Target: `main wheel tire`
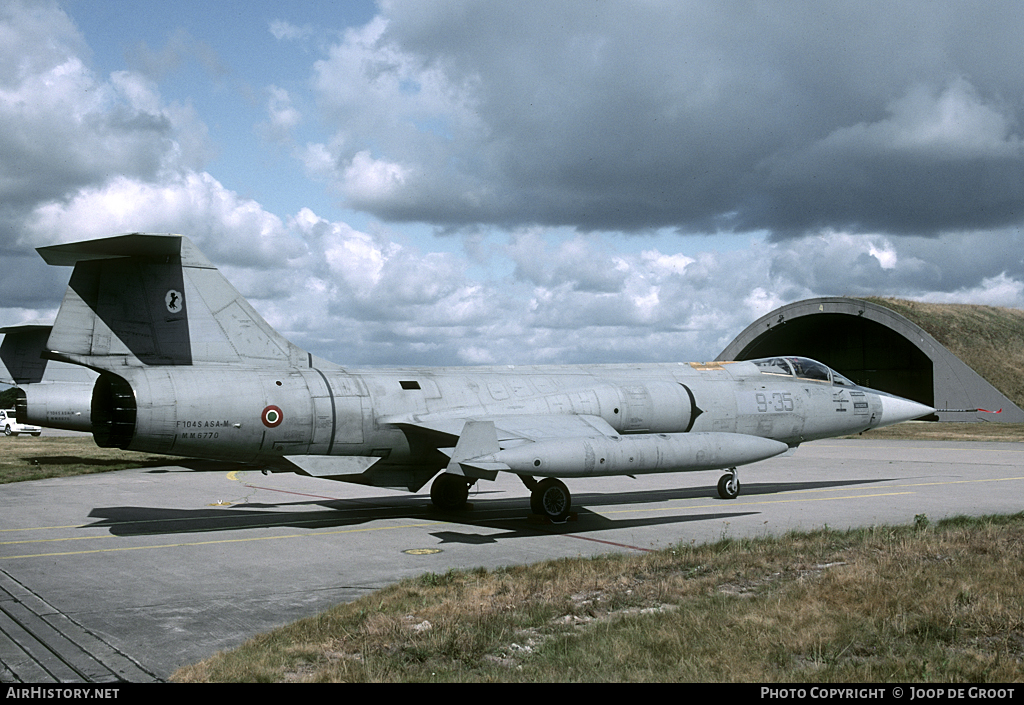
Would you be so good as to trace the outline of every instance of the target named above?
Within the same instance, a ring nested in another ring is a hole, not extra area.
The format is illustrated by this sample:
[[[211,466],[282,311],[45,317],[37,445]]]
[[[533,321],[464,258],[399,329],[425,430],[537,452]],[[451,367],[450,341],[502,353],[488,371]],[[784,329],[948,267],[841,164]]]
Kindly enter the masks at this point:
[[[534,514],[546,517],[552,521],[557,522],[565,521],[571,511],[571,495],[565,484],[554,478],[548,478],[539,482],[536,488],[531,495],[531,508]]]
[[[467,503],[469,491],[469,483],[463,478],[459,476],[443,473],[436,478],[431,486],[431,499],[433,504],[440,509],[450,511],[464,509]]]
[[[6,436],[8,436],[17,435],[13,433],[11,428],[9,424],[5,426],[4,432]]]
[[[719,496],[723,499],[734,499],[740,494],[740,482],[735,475],[723,475],[718,482],[718,490]]]

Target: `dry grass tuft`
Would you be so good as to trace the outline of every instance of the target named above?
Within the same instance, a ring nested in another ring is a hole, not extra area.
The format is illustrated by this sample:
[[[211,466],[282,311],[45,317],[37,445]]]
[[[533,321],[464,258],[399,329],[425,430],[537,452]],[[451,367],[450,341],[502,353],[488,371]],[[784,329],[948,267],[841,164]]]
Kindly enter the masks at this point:
[[[167,457],[111,448],[99,448],[91,437],[76,436],[10,437],[0,436],[0,484],[13,482],[79,475],[142,467],[156,467],[166,465],[172,460]]]
[[[962,304],[935,304],[888,298],[866,297],[867,301],[886,307],[904,316],[922,328],[1020,407],[1024,409],[1024,378],[1019,374],[1024,364],[1024,310],[998,307]]]
[[[907,422],[864,432],[852,437],[868,439],[955,441],[1001,442],[1024,442],[1024,424],[1016,423],[966,423],[944,422]]]

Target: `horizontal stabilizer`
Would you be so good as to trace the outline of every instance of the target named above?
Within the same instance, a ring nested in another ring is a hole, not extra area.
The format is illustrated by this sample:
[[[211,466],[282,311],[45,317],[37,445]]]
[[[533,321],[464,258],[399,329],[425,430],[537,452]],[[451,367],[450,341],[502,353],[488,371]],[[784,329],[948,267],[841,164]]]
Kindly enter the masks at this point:
[[[7,334],[41,329],[50,330],[53,325],[53,319],[37,319],[34,320],[8,326],[0,327],[0,333]]]
[[[53,320],[38,320],[0,328],[0,333],[4,334],[3,341],[0,345],[0,358],[3,366],[0,370],[0,381],[11,384],[22,385],[51,382],[73,382],[91,385],[95,381],[96,373],[79,366],[48,360],[42,355],[47,349],[47,342],[53,326]]]
[[[212,264],[188,238],[172,234],[153,234],[133,233],[118,236],[37,248],[37,250],[47,264],[57,266],[72,266],[85,261],[134,257],[154,260],[172,258],[180,258],[182,266],[214,268]]]

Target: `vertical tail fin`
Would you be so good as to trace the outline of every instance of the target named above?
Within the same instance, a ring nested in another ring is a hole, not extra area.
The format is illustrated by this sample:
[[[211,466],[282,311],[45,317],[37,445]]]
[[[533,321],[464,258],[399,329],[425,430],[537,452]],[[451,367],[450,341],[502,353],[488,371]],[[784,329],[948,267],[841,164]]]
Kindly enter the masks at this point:
[[[0,347],[0,381],[11,384],[28,384],[42,381],[47,367],[47,360],[40,358],[53,324],[46,322],[39,321],[0,328],[0,332],[5,335]]]
[[[226,364],[230,363],[260,366],[312,366],[312,358],[273,329],[206,258],[187,237],[176,235],[135,234],[38,248],[40,254],[48,264],[75,267],[47,344],[48,357],[96,368],[114,370],[127,366]]]
[[[70,365],[49,360],[44,356],[53,325],[53,321],[32,321],[24,323],[0,328],[0,333],[4,334],[3,341],[0,345],[0,381],[19,386],[42,383],[90,383],[95,380],[95,373],[76,365]]]

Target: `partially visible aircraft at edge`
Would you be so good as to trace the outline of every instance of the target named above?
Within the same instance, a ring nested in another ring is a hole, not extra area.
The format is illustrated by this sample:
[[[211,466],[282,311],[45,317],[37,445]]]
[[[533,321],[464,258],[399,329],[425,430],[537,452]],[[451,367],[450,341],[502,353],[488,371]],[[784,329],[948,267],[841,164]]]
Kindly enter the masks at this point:
[[[259,468],[416,492],[432,480],[431,502],[445,511],[465,508],[471,486],[505,471],[518,475],[531,492],[531,512],[559,523],[571,514],[572,497],[563,479],[725,469],[717,490],[724,500],[740,494],[739,466],[774,457],[807,441],[855,433],[924,416],[935,411],[926,405],[857,385],[819,362],[796,356],[733,362],[416,368],[346,368],[313,356],[288,341],[269,325],[186,236],[138,233],[37,248],[47,264],[75,267],[43,352],[45,359],[81,366],[98,375],[94,383],[76,384],[63,407],[38,384],[26,385],[18,416],[25,422],[58,428],[90,429],[98,446],[197,458],[244,462]]]
[[[0,328],[4,337],[0,349],[0,382],[18,386],[25,390],[31,387],[34,417],[46,419],[45,426],[78,431],[91,431],[90,406],[93,387],[98,374],[92,370],[81,366],[51,361],[42,357],[54,322],[38,320]],[[20,397],[16,404],[18,408],[16,418],[25,419],[25,397]]]

